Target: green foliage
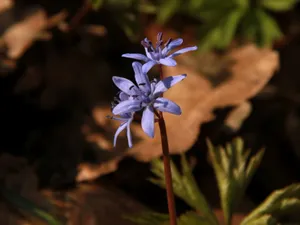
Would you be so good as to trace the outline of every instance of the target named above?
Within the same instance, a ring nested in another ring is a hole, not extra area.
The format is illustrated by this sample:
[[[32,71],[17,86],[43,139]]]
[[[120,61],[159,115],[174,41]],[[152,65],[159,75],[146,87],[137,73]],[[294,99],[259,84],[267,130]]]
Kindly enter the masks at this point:
[[[202,217],[195,212],[188,212],[182,215],[178,218],[178,225],[210,225],[213,223],[211,223],[206,219],[203,217]]]
[[[277,11],[285,11],[291,9],[295,4],[297,0],[261,0],[261,5],[266,8],[270,10]]]
[[[215,147],[208,140],[209,155],[216,177],[220,194],[221,204],[223,211],[226,225],[231,225],[231,218],[235,208],[242,199],[246,188],[259,165],[265,152],[262,149],[255,154],[250,155],[250,150],[244,150],[244,144],[241,138],[237,138],[223,147]],[[171,167],[173,178],[173,186],[175,195],[184,200],[194,211],[190,211],[178,217],[178,225],[218,225],[219,223],[204,196],[197,186],[196,182],[192,174],[192,170],[187,161],[186,157],[182,154],[181,159],[181,170],[180,172],[172,162]],[[240,225],[273,225],[284,224],[280,221],[290,215],[297,215],[300,209],[300,184],[293,184],[283,189],[275,191],[262,203],[245,217]],[[138,224],[145,225],[168,225],[168,215],[155,213],[147,213],[129,218]],[[165,188],[164,173],[164,169],[162,160],[157,159],[151,162],[152,167],[152,171],[157,177],[149,180],[159,186]],[[300,216],[297,221],[292,221],[296,224],[300,224]]]
[[[137,224],[144,225],[163,225],[165,222],[167,225],[169,218],[169,217],[167,214],[157,213],[149,211],[150,212],[144,212],[138,215],[133,215],[127,216],[129,215],[124,216],[124,218],[133,222]]]
[[[274,18],[269,13],[269,11],[280,12],[290,10],[295,6],[297,0],[225,0],[168,0],[162,1],[140,0],[90,0],[94,9],[105,8],[111,11],[113,16],[126,33],[132,40],[136,40],[139,28],[141,24],[138,16],[142,13],[145,14],[153,14],[157,17],[157,22],[163,24],[168,23],[172,24],[173,17],[179,15],[185,15],[198,21],[197,31],[199,42],[199,50],[206,51],[216,48],[223,49],[229,46],[234,39],[241,41],[252,41],[256,43],[260,46],[266,46],[270,47],[274,42],[283,36],[278,25]],[[128,14],[131,14],[131,19],[128,19]]]
[[[170,18],[174,15],[180,6],[180,1],[178,0],[164,0],[158,9],[157,14],[157,19],[159,23],[164,23]]]
[[[62,222],[61,222],[52,215],[31,201],[25,198],[17,193],[2,187],[1,186],[0,191],[1,195],[11,204],[15,207],[26,217],[30,219],[35,219],[33,220],[39,219],[45,222],[50,225],[62,225]]]
[[[172,172],[174,193],[179,197],[184,200],[187,204],[196,210],[201,212],[203,214],[203,218],[200,220],[206,220],[209,224],[216,225],[218,224],[217,220],[209,205],[204,196],[199,189],[194,178],[192,174],[191,168],[189,166],[185,156],[182,154],[181,161],[182,169],[182,173],[180,173],[172,162],[171,167]],[[152,161],[152,172],[158,177],[150,179],[151,182],[165,188],[165,184],[163,164],[161,160],[157,159]]]
[[[280,219],[281,218],[287,215],[298,213],[300,209],[300,184],[294,184],[282,189],[274,191],[269,197],[254,210],[242,221],[241,225],[250,225],[263,224],[267,225],[278,224]],[[298,218],[298,221],[292,221],[295,223],[299,224],[300,218]]]
[[[242,139],[238,138],[233,141],[233,144],[227,144],[225,148],[221,147],[214,147],[211,142],[207,141],[208,144],[209,154],[215,173],[217,180],[219,190],[220,194],[221,202],[222,207],[226,224],[230,224],[232,215],[234,209],[241,199],[248,184],[261,161],[264,151],[262,150],[253,156],[249,158],[250,150],[244,151],[244,147]]]

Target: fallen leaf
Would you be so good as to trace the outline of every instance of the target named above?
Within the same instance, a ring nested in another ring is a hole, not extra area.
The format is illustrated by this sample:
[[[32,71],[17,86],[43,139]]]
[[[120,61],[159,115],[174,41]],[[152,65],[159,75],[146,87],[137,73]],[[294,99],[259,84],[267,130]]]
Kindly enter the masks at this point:
[[[236,107],[229,113],[224,122],[224,123],[234,131],[238,131],[242,125],[244,121],[250,114],[252,110],[252,106],[250,102],[248,101],[244,101]]]
[[[8,57],[13,58],[17,58],[22,55],[23,52],[31,45],[32,41],[36,39],[37,34],[45,27],[47,23],[46,20],[46,14],[44,10],[41,9],[37,11],[32,15],[26,18],[22,21],[21,22],[14,25],[7,29],[3,36],[4,41],[8,48],[8,54],[7,52]]]
[[[51,38],[51,34],[44,32],[44,30],[52,27],[57,25],[65,19],[67,15],[66,11],[62,11],[55,15],[50,18],[47,18],[46,13],[43,9],[38,9],[35,13],[27,17],[20,22],[15,24],[8,28],[0,39],[0,44],[1,46],[5,45],[8,49],[7,56],[12,59],[16,59],[20,57],[33,42],[37,39],[43,39],[48,40]]]
[[[13,6],[13,1],[11,0],[0,0],[0,13],[1,13],[7,10]]]

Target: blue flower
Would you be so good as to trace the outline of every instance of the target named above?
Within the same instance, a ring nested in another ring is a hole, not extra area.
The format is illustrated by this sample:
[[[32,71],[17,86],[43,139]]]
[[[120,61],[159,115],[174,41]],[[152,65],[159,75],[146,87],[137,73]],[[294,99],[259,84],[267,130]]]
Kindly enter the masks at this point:
[[[145,49],[146,55],[141,54],[137,53],[131,53],[123,54],[122,57],[130,58],[147,62],[143,65],[142,69],[144,73],[147,73],[154,65],[158,64],[162,64],[168,66],[176,66],[177,64],[175,60],[173,59],[174,57],[186,52],[197,50],[197,46],[187,47],[174,52],[175,53],[169,54],[173,49],[174,49],[179,46],[183,43],[183,39],[179,38],[174,40],[170,39],[164,44],[164,48],[162,48],[163,43],[162,36],[162,32],[158,33],[157,38],[156,48],[154,48],[152,42],[146,38],[141,42]]]
[[[125,97],[121,97],[125,100],[120,101],[117,105],[113,107],[112,113],[115,115],[119,115],[132,114],[137,111],[143,110],[142,118],[141,123],[143,131],[149,136],[153,138],[154,136],[154,129],[155,109],[164,112],[168,112],[177,115],[181,115],[181,110],[179,106],[175,103],[167,99],[160,96],[166,91],[174,85],[184,79],[187,76],[184,74],[175,76],[171,76],[164,79],[160,81],[154,80],[150,82],[147,74],[142,71],[142,64],[138,62],[133,62],[132,66],[134,70],[135,75],[136,85],[131,81],[125,78],[115,76],[112,78],[114,83],[121,91],[122,95],[126,96],[126,101]]]
[[[118,115],[120,116],[118,117],[110,117],[110,119],[121,121],[121,123],[114,136],[114,140],[113,143],[115,148],[116,144],[116,143],[118,135],[126,128],[127,128],[127,133],[128,145],[131,149],[132,145],[132,137],[130,129],[130,125],[133,120],[134,113],[122,113]],[[123,92],[120,92],[119,94],[119,98],[117,101],[118,103],[129,99],[129,96]]]

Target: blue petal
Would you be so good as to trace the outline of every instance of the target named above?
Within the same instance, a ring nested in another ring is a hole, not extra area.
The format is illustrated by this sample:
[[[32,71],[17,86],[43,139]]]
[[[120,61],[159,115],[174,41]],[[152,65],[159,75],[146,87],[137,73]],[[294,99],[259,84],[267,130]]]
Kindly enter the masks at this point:
[[[148,57],[145,56],[145,55],[137,53],[125,53],[127,54],[123,54],[122,57],[130,58],[138,60],[141,60],[146,62],[149,61]]]
[[[164,92],[174,85],[182,80],[186,77],[186,74],[181,74],[183,75],[171,76],[170,76],[158,82],[155,87],[153,94],[154,97],[158,97],[159,96]]]
[[[141,123],[143,131],[150,137],[153,138],[154,136],[154,112],[152,106],[147,106],[143,112],[142,119]]]
[[[126,117],[120,116],[122,117],[107,117],[113,120],[115,120],[119,121],[124,122],[128,121],[128,118]],[[126,115],[128,114],[123,114]]]
[[[153,60],[151,55],[148,50],[148,48],[144,48],[145,50],[146,55],[149,60]]]
[[[155,65],[157,64],[157,62],[153,60],[151,60],[149,61],[142,66],[142,69],[143,73],[147,74],[150,69]]]
[[[142,72],[142,64],[138,62],[133,62],[132,64],[134,71],[135,75],[135,79],[140,89],[146,93],[149,93],[151,88],[150,89],[150,84],[149,79],[147,75],[147,74]]]
[[[128,121],[127,126],[127,133],[128,145],[130,149],[133,145],[132,142],[132,138],[130,128],[130,123],[132,122],[133,118],[132,119]]]
[[[175,52],[168,56],[168,57],[172,58],[181,54],[191,51],[197,50],[197,46],[192,46],[194,47],[187,47],[179,50]]]
[[[139,100],[126,100],[121,102],[113,108],[112,113],[116,115],[127,113],[130,113],[141,110],[142,106],[141,105],[141,101]]]
[[[176,39],[172,41],[163,49],[162,54],[165,55],[169,53],[170,51],[179,46],[183,43],[183,39],[179,38],[177,39]]]
[[[168,58],[163,58],[159,60],[160,63],[166,66],[176,66],[177,64],[175,60],[171,58],[167,57]]]
[[[155,109],[156,107],[159,111],[173,113],[171,114],[179,115],[181,114],[181,110],[179,106],[175,103],[172,101],[165,98],[160,97],[156,99],[153,105]]]
[[[128,95],[122,91],[119,93],[119,99],[122,101],[128,100],[129,99],[129,95]]]
[[[121,77],[113,76],[112,79],[115,85],[122,91],[128,95],[137,95],[141,92],[139,90],[133,82],[125,78]]]
[[[127,125],[127,122],[125,122],[121,124],[117,130],[114,136],[114,139],[113,143],[114,147],[116,146],[116,143],[118,135],[122,132],[120,131],[123,131]]]

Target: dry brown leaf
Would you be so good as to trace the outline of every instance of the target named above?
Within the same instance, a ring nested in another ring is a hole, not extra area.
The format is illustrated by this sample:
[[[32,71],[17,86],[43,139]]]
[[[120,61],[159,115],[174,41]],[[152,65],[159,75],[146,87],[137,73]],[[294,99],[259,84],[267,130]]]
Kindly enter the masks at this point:
[[[14,2],[12,1],[14,0],[0,0],[0,13],[1,13],[7,10],[12,7]]]
[[[44,10],[40,9],[34,14],[25,19],[19,23],[16,24],[7,29],[3,36],[4,41],[8,48],[8,52],[7,55],[11,58],[17,58],[30,46],[32,42],[36,37],[39,32],[45,27],[47,23],[46,18],[46,14]]]
[[[52,36],[48,33],[43,31],[43,30],[54,26],[58,24],[66,18],[67,14],[65,11],[60,12],[50,18],[47,18],[46,13],[43,9],[38,9],[34,14],[29,16],[20,22],[9,27],[2,36],[0,41],[2,45],[6,45],[8,49],[7,56],[12,59],[18,59],[32,43],[34,41],[37,39],[44,39],[48,40]]]
[[[252,106],[250,102],[248,101],[244,101],[246,102],[243,102],[233,109],[226,118],[224,122],[224,123],[234,131],[238,131],[242,125],[244,121],[250,114],[252,110]]]
[[[76,177],[76,181],[79,182],[96,179],[100,176],[105,175],[114,171],[117,169],[117,165],[121,159],[121,157],[118,157],[106,162],[101,164],[95,164],[85,163],[81,163],[78,168],[78,173]]]

